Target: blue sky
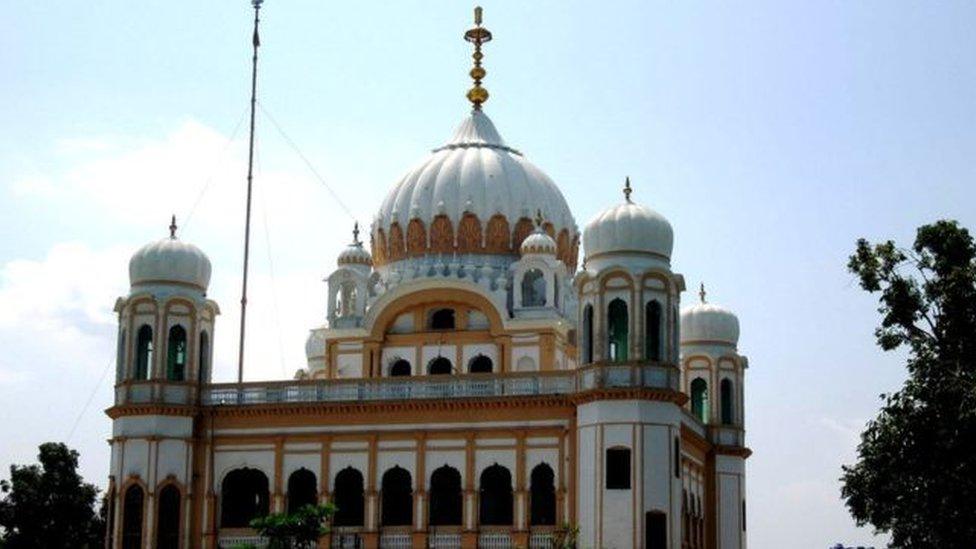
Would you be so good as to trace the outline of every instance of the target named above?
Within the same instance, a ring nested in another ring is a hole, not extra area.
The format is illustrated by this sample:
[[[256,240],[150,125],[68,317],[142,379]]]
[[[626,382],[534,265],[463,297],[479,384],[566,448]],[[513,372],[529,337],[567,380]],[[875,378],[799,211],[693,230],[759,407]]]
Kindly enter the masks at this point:
[[[505,138],[559,183],[581,227],[599,210],[618,201],[624,175],[632,177],[636,199],[665,214],[676,229],[674,267],[694,286],[705,280],[711,300],[735,309],[742,322],[741,351],[751,358],[746,385],[751,546],[825,547],[834,542],[884,544],[867,529],[855,529],[839,498],[840,465],[852,461],[858,432],[879,406],[878,394],[898,388],[904,374],[898,355],[880,353],[872,339],[877,306],[844,269],[857,237],[910,241],[918,225],[945,217],[976,228],[976,124],[973,4],[966,2],[485,2],[485,21],[496,37],[486,48],[488,112]],[[13,2],[6,3],[0,25],[0,121],[0,345],[0,386],[3,390],[0,464],[32,461],[38,442],[67,437],[82,453],[83,475],[101,485],[106,473],[110,380],[100,380],[113,355],[113,299],[127,290],[127,255],[144,242],[164,236],[171,211],[186,225],[182,236],[206,249],[215,265],[211,294],[224,308],[216,333],[217,380],[233,379],[246,128],[238,127],[248,103],[250,13],[245,2]],[[263,18],[260,102],[360,221],[367,223],[401,173],[446,139],[465,114],[470,49],[459,37],[470,24],[471,6],[461,2],[335,3],[267,0]],[[282,377],[302,366],[306,329],[325,320],[324,286],[320,282],[349,236],[351,219],[262,114],[258,121],[258,178],[248,378]]]

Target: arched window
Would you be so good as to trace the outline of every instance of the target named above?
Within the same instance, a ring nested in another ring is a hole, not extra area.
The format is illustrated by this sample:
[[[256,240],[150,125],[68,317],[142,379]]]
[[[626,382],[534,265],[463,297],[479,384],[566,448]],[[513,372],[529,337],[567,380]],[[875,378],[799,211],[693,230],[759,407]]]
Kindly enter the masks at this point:
[[[611,301],[608,307],[608,357],[610,361],[617,362],[628,361],[628,308],[626,302],[621,299],[617,298]]]
[[[645,543],[644,545],[646,549],[667,549],[667,517],[665,513],[658,511],[645,512]]]
[[[445,464],[433,472],[430,479],[429,522],[433,526],[440,526],[461,525],[462,517],[462,496],[461,475],[457,470]]]
[[[106,518],[107,546],[110,549],[114,549],[115,531],[115,522],[116,496],[114,486],[110,486],[109,490],[106,496],[105,502],[107,507]]]
[[[730,379],[722,379],[720,386],[721,423],[725,425],[730,425],[734,423],[734,395],[733,384]]]
[[[584,307],[583,314],[582,337],[582,344],[583,348],[582,359],[583,364],[588,364],[593,362],[593,309],[592,305],[588,304]]]
[[[363,475],[357,470],[350,466],[340,471],[335,477],[332,497],[336,510],[333,520],[333,526],[362,526],[364,522],[364,484]]]
[[[221,515],[220,526],[224,528],[246,528],[253,519],[267,515],[269,511],[269,484],[266,475],[259,470],[245,467],[231,471],[225,477],[221,486],[221,497],[220,501]]]
[[[395,466],[384,473],[381,483],[381,526],[408,526],[412,524],[413,507],[412,482],[410,473],[405,469]]]
[[[161,549],[179,549],[180,543],[180,504],[181,496],[178,488],[172,484],[168,484],[159,492],[158,507],[158,516],[156,528],[157,534],[156,548]]]
[[[167,380],[172,381],[183,381],[185,378],[185,374],[187,358],[187,339],[185,330],[180,325],[176,325],[170,328],[167,349]]]
[[[201,330],[200,334],[199,345],[198,370],[198,382],[201,384],[206,383],[209,377],[209,336],[207,332]]]
[[[480,511],[479,516],[481,525],[513,525],[513,495],[511,474],[507,468],[494,464],[483,471],[480,477]]]
[[[543,272],[535,268],[525,272],[521,283],[522,299],[521,306],[526,307],[540,307],[546,305],[546,283]]]
[[[709,414],[708,409],[708,393],[707,382],[701,378],[695,378],[691,384],[691,396],[692,414],[703,422],[707,422]]]
[[[631,488],[631,449],[624,447],[612,447],[605,450],[605,483],[606,489],[616,489],[625,490]]]
[[[545,463],[541,463],[532,469],[530,477],[530,525],[556,525],[556,500],[554,480],[554,473],[551,467]]]
[[[137,336],[137,341],[135,367],[133,378],[137,380],[145,380],[149,378],[149,374],[153,361],[153,332],[151,327],[147,325],[140,326]]]
[[[300,468],[289,475],[287,490],[287,512],[292,513],[307,505],[317,505],[317,479],[314,473],[304,468]]]
[[[468,368],[470,373],[491,373],[493,369],[493,362],[489,357],[479,354],[470,361]]]
[[[430,329],[435,330],[453,330],[455,327],[455,310],[448,308],[438,309],[431,314],[430,321]]]
[[[661,348],[661,316],[662,310],[660,304],[656,301],[649,301],[645,306],[645,359],[656,361],[660,361],[662,357]]]
[[[389,373],[390,376],[410,376],[412,371],[411,364],[407,360],[403,359],[398,359],[393,362],[390,368]]]
[[[126,491],[124,495],[123,508],[122,533],[122,549],[141,549],[142,543],[142,535],[144,504],[144,490],[139,486],[133,483]]]
[[[453,367],[449,359],[442,357],[437,357],[428,363],[428,375],[443,375],[452,373]]]

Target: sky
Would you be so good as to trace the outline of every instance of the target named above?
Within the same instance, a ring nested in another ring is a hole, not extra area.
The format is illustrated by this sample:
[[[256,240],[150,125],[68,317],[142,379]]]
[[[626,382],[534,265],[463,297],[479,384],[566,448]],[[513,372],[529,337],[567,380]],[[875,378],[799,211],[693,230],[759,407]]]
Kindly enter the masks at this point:
[[[486,108],[505,140],[557,181],[581,227],[602,209],[620,201],[624,176],[634,184],[634,199],[666,215],[676,231],[673,265],[693,289],[704,280],[710,301],[733,308],[742,324],[740,351],[749,357],[746,398],[750,547],[826,547],[834,543],[884,545],[885,537],[855,526],[839,497],[841,466],[853,462],[860,429],[879,410],[879,394],[896,390],[904,379],[903,355],[879,351],[873,339],[878,300],[862,291],[844,267],[858,237],[910,243],[917,226],[946,217],[976,228],[976,88],[976,4],[965,2],[617,2],[485,0],[485,23],[495,37],[485,48]],[[142,244],[166,236],[170,214],[177,215],[181,237],[205,249],[215,266],[209,293],[222,307],[215,335],[215,381],[234,380],[243,225],[251,14],[247,1],[49,2],[10,0],[0,21],[0,235],[0,441],[0,467],[34,461],[39,443],[62,439],[81,452],[81,474],[101,486],[106,484],[115,329],[114,301],[127,292],[127,258]],[[471,24],[471,5],[457,1],[338,2],[266,0],[262,18],[256,175],[246,379],[288,378],[304,364],[304,337],[325,319],[325,277],[349,237],[353,219],[367,224],[401,174],[448,138],[466,113],[470,48],[460,37]]]

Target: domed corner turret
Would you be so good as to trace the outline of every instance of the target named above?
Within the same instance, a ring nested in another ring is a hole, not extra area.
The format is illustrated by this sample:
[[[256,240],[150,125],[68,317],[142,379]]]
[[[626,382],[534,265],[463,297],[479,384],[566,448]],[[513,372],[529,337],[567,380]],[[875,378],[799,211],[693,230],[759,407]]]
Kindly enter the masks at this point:
[[[688,405],[692,414],[704,423],[721,427],[734,427],[740,431],[743,424],[743,393],[744,373],[748,363],[746,358],[738,353],[740,327],[738,317],[729,309],[707,301],[703,283],[699,292],[699,302],[682,310],[680,317],[680,337],[682,380],[683,389],[690,397]],[[742,445],[741,433],[737,433],[733,445]]]
[[[648,262],[662,262],[669,267],[674,238],[672,226],[664,216],[650,208],[633,202],[630,196],[632,192],[628,176],[624,189],[625,201],[603,211],[587,224],[583,232],[584,256],[585,264],[592,267],[609,262]]]
[[[211,261],[197,246],[177,239],[177,228],[174,216],[169,227],[169,237],[143,246],[133,254],[129,263],[130,293],[116,302],[119,323],[117,368],[116,379],[118,384],[127,384],[131,390],[117,393],[116,404],[143,403],[161,399],[171,405],[191,405],[199,398],[199,386],[210,383],[215,321],[220,312],[216,303],[206,297],[211,275]],[[154,385],[170,385],[165,393],[154,389]]]
[[[352,242],[340,253],[337,262],[337,269],[326,278],[328,289],[328,322],[331,328],[351,328],[360,327],[365,314],[369,293],[370,278],[373,268],[372,258],[359,239],[358,221],[354,225]]]
[[[544,229],[544,220],[541,209],[536,212],[535,229],[522,242],[519,247],[520,259],[510,266],[513,284],[511,291],[513,313],[516,318],[546,318],[568,313],[566,302],[568,275],[567,266],[558,259],[558,247],[556,242]]]
[[[536,227],[534,231],[524,239],[519,248],[520,254],[522,257],[534,255],[547,256],[557,256],[557,242],[542,229],[542,224],[541,211],[537,212]]]
[[[160,290],[179,293],[180,289],[187,290],[199,298],[204,298],[209,285],[212,269],[210,259],[196,245],[179,240],[176,235],[175,215],[171,221],[169,237],[145,245],[135,252],[129,261],[130,294],[145,292],[156,293]]]

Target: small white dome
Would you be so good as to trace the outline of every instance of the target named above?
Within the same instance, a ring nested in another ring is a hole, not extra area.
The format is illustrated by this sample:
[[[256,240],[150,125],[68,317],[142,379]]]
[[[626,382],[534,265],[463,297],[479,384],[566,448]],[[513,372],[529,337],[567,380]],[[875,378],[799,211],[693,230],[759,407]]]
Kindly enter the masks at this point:
[[[631,202],[629,197],[630,189],[629,178],[625,189],[626,201],[602,212],[586,225],[583,236],[585,259],[610,252],[647,253],[669,260],[673,249],[673,231],[671,225],[664,216],[647,207]]]
[[[171,232],[170,237],[143,246],[131,258],[129,264],[130,285],[134,287],[139,285],[156,284],[186,284],[205,292],[208,286],[211,274],[211,263],[207,256],[195,245],[177,239],[175,235],[175,222],[170,226]]]
[[[372,265],[372,259],[371,255],[364,247],[362,243],[359,239],[358,221],[354,226],[353,235],[353,241],[338,255],[337,262],[338,266],[349,265],[363,265],[368,267]]]
[[[553,238],[539,228],[525,238],[520,247],[520,251],[521,255],[534,254],[540,254],[555,255],[557,251],[557,244]]]
[[[711,303],[702,302],[683,309],[680,316],[680,331],[682,343],[725,343],[737,346],[740,331],[739,322],[735,314],[728,309]]]

